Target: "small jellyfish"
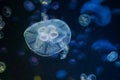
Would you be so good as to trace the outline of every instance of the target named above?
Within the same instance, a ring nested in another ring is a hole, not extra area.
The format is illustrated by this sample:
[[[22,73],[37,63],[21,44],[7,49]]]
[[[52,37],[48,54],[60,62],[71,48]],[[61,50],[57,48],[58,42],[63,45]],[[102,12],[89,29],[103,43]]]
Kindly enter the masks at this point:
[[[56,73],[56,78],[59,79],[64,79],[67,75],[68,74],[66,70],[60,69],[62,70],[58,70]]]
[[[51,2],[51,0],[40,0],[40,3],[44,6],[49,5]]]
[[[28,46],[32,51],[41,56],[52,56],[52,55],[60,52],[63,51],[61,54],[61,59],[64,59],[66,56],[68,52],[69,48],[67,46],[70,41],[71,37],[71,32],[67,24],[63,21],[56,19],[54,19],[46,20],[46,17],[44,21],[42,21],[38,22],[32,25],[25,30],[24,34],[25,40]]]
[[[37,66],[39,63],[38,59],[36,58],[38,57],[33,56],[32,55],[29,59],[30,64],[34,66]]]
[[[111,62],[115,61],[118,57],[118,53],[116,51],[112,51],[107,55],[107,59],[110,63]]]
[[[3,22],[2,20],[0,23],[0,30],[2,30],[4,28],[5,24],[4,20]]]
[[[87,75],[84,73],[83,72],[80,76],[80,80],[87,80]]]
[[[89,74],[87,78],[87,80],[96,80],[96,76],[93,74]]]
[[[2,73],[6,70],[6,66],[5,63],[0,61],[0,73]]]
[[[23,7],[24,5],[25,10],[30,11],[31,11],[35,10],[35,6],[31,1],[27,0],[23,3]]]
[[[101,75],[103,73],[104,69],[102,66],[98,66],[96,69],[96,73],[97,75]]]
[[[4,34],[1,30],[0,32],[0,39],[3,39],[4,38]]]
[[[51,7],[54,11],[55,10],[59,9],[60,5],[59,2],[55,1],[57,2],[53,2],[51,5]]]
[[[115,46],[108,40],[104,39],[100,39],[96,41],[92,44],[91,49],[98,52],[104,52],[105,50],[105,52],[113,50],[117,50],[116,46]]]
[[[10,7],[6,6],[4,6],[2,10],[3,15],[8,18],[12,15],[12,9]]]
[[[69,63],[69,64],[73,65],[77,63],[76,59],[73,58],[68,61]]]
[[[116,61],[115,64],[116,67],[120,67],[120,60],[118,61]]]
[[[90,16],[87,14],[81,14],[78,19],[79,22],[81,26],[85,27],[89,25],[91,21]]]

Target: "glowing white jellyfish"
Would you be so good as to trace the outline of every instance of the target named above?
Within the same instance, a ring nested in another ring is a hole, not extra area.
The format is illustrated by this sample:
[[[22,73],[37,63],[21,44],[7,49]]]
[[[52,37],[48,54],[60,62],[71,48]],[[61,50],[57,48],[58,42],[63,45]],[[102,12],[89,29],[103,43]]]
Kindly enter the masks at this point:
[[[83,72],[80,76],[80,80],[96,80],[96,75],[92,74],[89,74],[88,76],[84,73]]]
[[[44,6],[49,5],[51,2],[51,0],[40,0],[40,3]]]
[[[45,20],[36,23],[27,28],[24,33],[25,40],[28,46],[32,51],[41,56],[52,56],[54,54],[61,52],[63,49],[63,53],[61,53],[61,59],[62,59],[66,58],[66,56],[68,52],[69,49],[68,46],[67,46],[70,41],[71,37],[71,32],[68,25],[65,22],[58,19],[52,19],[48,20],[44,19]]]
[[[115,51],[111,51],[107,56],[107,60],[110,62],[112,62],[118,59],[119,56],[117,52]]]

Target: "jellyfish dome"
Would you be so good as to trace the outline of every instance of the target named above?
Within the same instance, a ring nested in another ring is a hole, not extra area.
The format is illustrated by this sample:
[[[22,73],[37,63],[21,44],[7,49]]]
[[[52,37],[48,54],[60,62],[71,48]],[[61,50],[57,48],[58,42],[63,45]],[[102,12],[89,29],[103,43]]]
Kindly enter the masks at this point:
[[[41,21],[34,24],[27,28],[24,33],[25,40],[28,46],[32,51],[41,56],[51,56],[56,53],[58,53],[63,50],[70,41],[71,39],[71,32],[69,27],[65,22],[58,19],[51,19],[49,20]]]

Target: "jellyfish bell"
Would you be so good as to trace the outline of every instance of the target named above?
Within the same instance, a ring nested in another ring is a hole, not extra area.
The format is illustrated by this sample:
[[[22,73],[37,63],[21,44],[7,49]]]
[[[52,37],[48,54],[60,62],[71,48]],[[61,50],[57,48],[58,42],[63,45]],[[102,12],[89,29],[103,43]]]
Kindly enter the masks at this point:
[[[91,21],[91,19],[89,15],[87,14],[81,14],[78,19],[79,22],[81,26],[85,27],[89,25]]]
[[[51,19],[49,20],[41,21],[34,24],[27,28],[24,33],[24,37],[27,44],[30,49],[37,54],[41,56],[52,56],[54,54],[61,52],[63,49],[64,55],[68,53],[68,50],[66,46],[67,46],[71,39],[71,32],[68,25],[65,22],[58,19]]]

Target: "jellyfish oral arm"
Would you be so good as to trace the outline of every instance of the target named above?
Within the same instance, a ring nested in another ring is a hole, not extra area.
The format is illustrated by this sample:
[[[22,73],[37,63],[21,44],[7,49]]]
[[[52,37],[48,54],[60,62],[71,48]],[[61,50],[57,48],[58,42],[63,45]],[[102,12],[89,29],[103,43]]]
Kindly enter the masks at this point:
[[[61,60],[66,58],[69,51],[69,50],[68,46],[64,43],[62,41],[61,46],[62,47],[64,47],[64,49],[62,53],[60,54],[60,58]]]
[[[44,21],[48,20],[48,15],[44,13],[41,13],[42,19]]]

